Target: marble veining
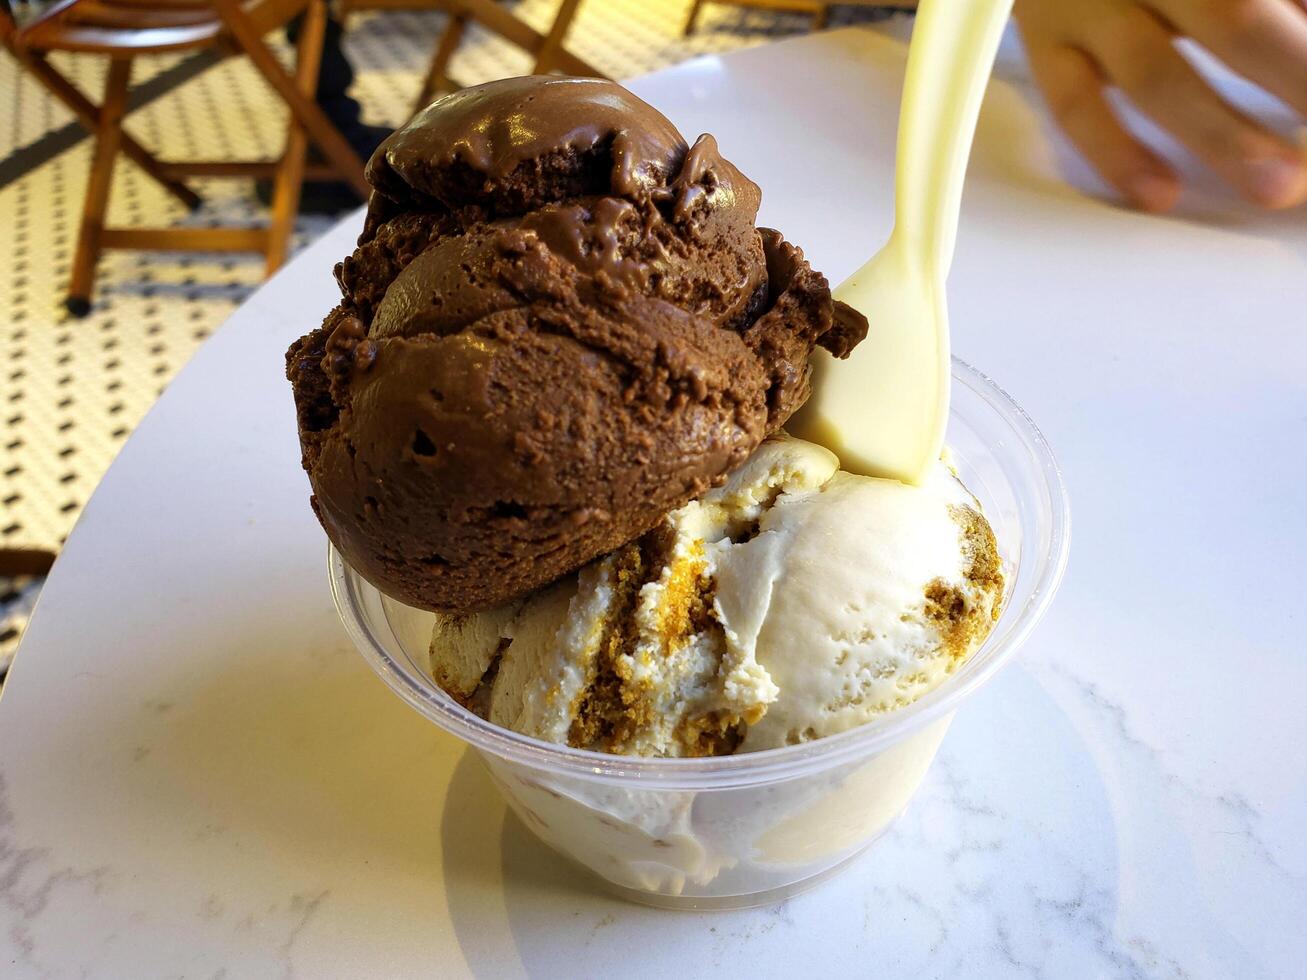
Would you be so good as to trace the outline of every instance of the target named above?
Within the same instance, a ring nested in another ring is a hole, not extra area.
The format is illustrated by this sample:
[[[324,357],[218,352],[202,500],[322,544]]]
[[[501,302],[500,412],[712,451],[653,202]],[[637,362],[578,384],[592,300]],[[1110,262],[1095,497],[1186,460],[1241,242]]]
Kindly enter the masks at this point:
[[[1214,833],[1225,835],[1243,845],[1262,870],[1282,879],[1286,884],[1300,888],[1307,886],[1307,876],[1286,868],[1260,830],[1265,815],[1238,790],[1205,790],[1195,781],[1175,771],[1167,765],[1164,754],[1134,733],[1126,709],[1119,703],[1109,698],[1096,682],[1079,676],[1063,664],[1054,662],[1047,670],[1072,687],[1086,705],[1091,708],[1106,733],[1120,749],[1127,750],[1127,758],[1149,768],[1156,782],[1166,786],[1187,803],[1205,813]]]
[[[288,905],[293,923],[285,938],[278,946],[278,951],[284,962],[284,980],[292,980],[297,976],[293,954],[295,945],[300,936],[309,925],[331,893],[330,889],[324,889],[310,898],[296,893],[289,898]]]
[[[8,940],[19,961],[45,975],[49,972],[42,964],[32,929],[33,923],[43,915],[55,897],[65,891],[80,890],[95,898],[101,897],[114,884],[115,872],[111,867],[101,866],[82,870],[59,865],[49,847],[27,845],[19,841],[13,812],[10,807],[6,774],[0,769],[0,904],[6,911]]]

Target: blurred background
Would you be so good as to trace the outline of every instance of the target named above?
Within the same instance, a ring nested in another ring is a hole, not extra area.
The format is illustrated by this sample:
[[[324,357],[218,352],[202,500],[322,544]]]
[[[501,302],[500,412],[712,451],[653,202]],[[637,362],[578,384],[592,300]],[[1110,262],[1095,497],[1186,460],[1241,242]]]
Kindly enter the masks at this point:
[[[0,286],[0,674],[16,649],[47,569],[120,445],[194,351],[259,284],[275,261],[268,253],[229,251],[221,237],[191,238],[202,250],[112,248],[99,255],[85,296],[68,300],[88,191],[100,181],[106,229],[185,229],[188,235],[222,228],[259,229],[273,220],[271,178],[185,175],[184,184],[200,196],[198,207],[142,168],[142,162],[272,160],[281,157],[293,115],[248,40],[234,35],[222,9],[244,10],[255,41],[291,79],[297,52],[284,27],[304,24],[304,3],[101,0],[31,4],[0,0],[4,49],[0,56],[0,240],[6,244]],[[537,66],[629,78],[685,60],[814,30],[897,16],[882,3],[827,4],[813,0],[697,0],[478,0],[390,0],[337,3],[329,11],[321,55],[325,86],[348,90],[315,99],[363,159],[378,136],[404,122],[432,83],[439,90],[527,73]],[[283,209],[287,256],[306,245],[360,202],[348,184],[306,185],[302,201]],[[121,110],[123,130],[145,153],[95,153],[96,110],[112,101],[111,59],[133,54]],[[324,161],[310,148],[309,167]]]

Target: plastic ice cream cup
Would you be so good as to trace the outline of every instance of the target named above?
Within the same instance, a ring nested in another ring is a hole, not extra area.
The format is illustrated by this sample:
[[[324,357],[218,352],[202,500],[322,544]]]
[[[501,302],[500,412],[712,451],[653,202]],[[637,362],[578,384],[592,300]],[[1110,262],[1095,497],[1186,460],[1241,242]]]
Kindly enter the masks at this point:
[[[1047,442],[1023,410],[986,376],[955,358],[947,443],[960,478],[980,501],[997,538],[1008,582],[1002,613],[985,643],[938,686],[909,705],[851,730],[794,746],[713,758],[665,759],[616,756],[547,743],[493,725],[456,703],[436,685],[428,670],[428,645],[434,617],[384,596],[349,567],[333,548],[329,555],[332,592],[347,632],[374,669],[411,707],[476,750],[514,814],[544,842],[594,874],[608,889],[636,902],[670,908],[729,909],[771,904],[810,887],[839,870],[884,833],[907,805],[926,775],[956,709],[1021,648],[1054,596],[1065,567],[1069,542],[1069,506],[1062,478]]]

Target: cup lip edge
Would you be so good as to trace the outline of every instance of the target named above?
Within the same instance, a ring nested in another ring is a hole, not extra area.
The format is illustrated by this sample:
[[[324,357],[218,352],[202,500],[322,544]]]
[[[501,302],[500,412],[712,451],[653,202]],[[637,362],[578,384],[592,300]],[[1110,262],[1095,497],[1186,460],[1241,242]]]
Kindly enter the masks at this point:
[[[551,743],[495,725],[459,705],[428,678],[420,678],[389,654],[359,613],[347,577],[348,566],[337,548],[328,540],[328,570],[332,596],[343,626],[366,661],[396,694],[430,721],[482,752],[537,769],[562,770],[576,777],[624,785],[645,780],[661,789],[720,789],[773,782],[811,771],[819,771],[882,751],[946,717],[994,676],[1023,646],[1048,609],[1062,581],[1068,561],[1070,538],[1070,503],[1062,472],[1047,439],[1025,410],[990,377],[954,355],[952,376],[986,401],[1016,429],[1027,449],[1033,450],[1050,503],[1050,541],[1041,575],[1033,584],[1012,633],[982,661],[976,659],[986,645],[972,654],[975,669],[961,676],[955,674],[908,705],[850,729],[800,744],[726,756],[695,758],[650,758],[615,755]]]

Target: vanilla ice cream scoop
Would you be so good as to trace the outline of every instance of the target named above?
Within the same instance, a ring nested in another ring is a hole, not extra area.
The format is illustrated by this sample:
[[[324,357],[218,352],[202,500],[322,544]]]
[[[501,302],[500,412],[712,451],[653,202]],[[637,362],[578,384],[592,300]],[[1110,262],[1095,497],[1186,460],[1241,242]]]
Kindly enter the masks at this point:
[[[942,462],[920,487],[833,471],[816,492],[782,492],[760,517],[756,535],[723,548],[716,569],[716,603],[732,644],[751,649],[780,693],[744,735],[740,750],[761,750],[835,734],[909,703],[941,682],[988,635],[1000,606],[1003,582],[994,536],[976,501]],[[798,460],[816,456],[816,447],[794,439],[770,445],[753,460],[762,469],[790,451]]]
[[[816,445],[782,435],[767,440],[725,485],[674,511],[654,531],[521,603],[459,619],[439,618],[431,644],[432,674],[446,691],[496,724],[545,740],[600,751],[647,756],[700,756],[775,748],[844,731],[911,702],[941,682],[984,640],[998,614],[1004,582],[994,536],[977,503],[947,466],[940,462],[921,487],[841,472],[835,455]]]

